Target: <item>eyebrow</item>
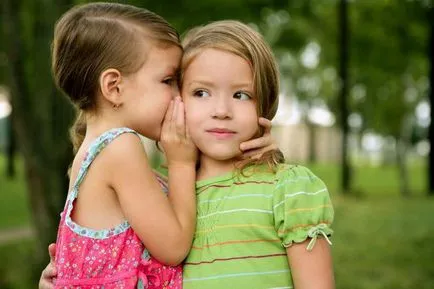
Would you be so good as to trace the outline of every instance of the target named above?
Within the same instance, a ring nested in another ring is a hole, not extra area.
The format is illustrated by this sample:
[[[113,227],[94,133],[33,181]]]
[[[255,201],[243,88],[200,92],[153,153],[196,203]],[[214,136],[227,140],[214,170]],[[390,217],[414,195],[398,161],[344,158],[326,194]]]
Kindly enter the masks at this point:
[[[195,80],[197,81],[192,81],[187,84],[187,87],[189,87],[196,84],[201,85],[213,87],[214,85],[211,81],[201,80]],[[253,86],[251,82],[241,82],[230,86],[235,89],[243,88],[247,88],[251,89]]]
[[[251,82],[242,82],[238,83],[231,86],[236,89],[239,88],[246,88],[250,89],[253,88],[253,83]]]
[[[213,87],[214,85],[211,81],[201,80],[194,80],[196,81],[192,81],[187,84],[187,87],[190,87],[194,85],[201,85]]]

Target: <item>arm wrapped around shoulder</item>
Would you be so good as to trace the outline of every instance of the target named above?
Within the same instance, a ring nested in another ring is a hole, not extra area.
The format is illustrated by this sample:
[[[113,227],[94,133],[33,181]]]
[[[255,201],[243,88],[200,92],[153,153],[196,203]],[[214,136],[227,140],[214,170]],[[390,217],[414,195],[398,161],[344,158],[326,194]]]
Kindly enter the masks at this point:
[[[311,251],[318,237],[324,237],[330,244],[329,237],[333,232],[330,226],[333,222],[334,212],[329,193],[323,181],[306,168],[301,166],[282,165],[277,174],[278,179],[273,196],[273,207],[275,223],[274,225],[279,237],[282,241],[283,246],[288,247],[294,243],[300,243],[310,239],[307,249]]]

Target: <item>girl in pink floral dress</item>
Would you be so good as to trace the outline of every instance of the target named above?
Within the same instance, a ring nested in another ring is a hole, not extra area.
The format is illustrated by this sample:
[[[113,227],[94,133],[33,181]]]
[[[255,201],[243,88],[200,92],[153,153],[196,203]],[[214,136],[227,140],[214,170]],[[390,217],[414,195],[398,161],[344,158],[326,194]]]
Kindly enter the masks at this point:
[[[182,272],[180,264],[189,251],[195,227],[195,168],[197,151],[185,129],[183,104],[179,97],[176,76],[182,53],[177,32],[162,18],[149,11],[132,6],[112,3],[93,3],[75,7],[64,14],[56,24],[53,46],[53,72],[56,83],[66,94],[86,120],[86,133],[72,164],[70,188],[60,222],[57,239],[56,266],[58,274],[54,283],[55,288],[105,289],[158,288],[182,288]],[[164,182],[155,175],[148,164],[148,159],[141,140],[142,135],[155,140],[160,140],[166,154],[170,178],[168,185],[172,194],[166,197]]]

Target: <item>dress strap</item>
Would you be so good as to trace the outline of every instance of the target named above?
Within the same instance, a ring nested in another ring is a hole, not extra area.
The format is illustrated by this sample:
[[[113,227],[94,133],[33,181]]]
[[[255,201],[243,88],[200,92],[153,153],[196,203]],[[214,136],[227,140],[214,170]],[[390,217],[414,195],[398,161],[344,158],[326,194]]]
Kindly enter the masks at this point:
[[[80,167],[77,177],[71,190],[68,195],[65,205],[64,216],[66,225],[77,234],[95,239],[104,239],[114,235],[116,235],[126,231],[130,226],[127,220],[124,221],[115,227],[110,229],[97,230],[83,227],[73,221],[70,216],[73,209],[74,200],[77,198],[80,186],[86,176],[87,173],[90,166],[99,153],[117,137],[125,133],[132,133],[137,135],[141,139],[139,134],[133,130],[125,127],[112,129],[103,133],[92,142],[87,151],[84,159]]]
[[[125,133],[131,133],[135,134],[140,137],[138,133],[131,129],[124,127],[119,128],[115,128],[107,131],[102,134],[93,141],[89,147],[87,151],[84,159],[82,163],[71,191],[72,195],[71,197],[75,198],[77,197],[78,189],[87,174],[89,168],[92,163],[100,152],[109,144],[115,139],[119,136]]]

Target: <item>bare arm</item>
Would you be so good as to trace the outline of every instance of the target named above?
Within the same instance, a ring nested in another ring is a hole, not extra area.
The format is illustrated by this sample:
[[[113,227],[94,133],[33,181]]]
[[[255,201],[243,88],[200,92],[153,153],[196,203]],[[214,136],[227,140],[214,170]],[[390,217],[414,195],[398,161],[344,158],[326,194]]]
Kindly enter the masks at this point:
[[[310,240],[307,240],[302,243],[296,243],[287,248],[287,253],[289,265],[291,270],[295,289],[334,289],[335,287],[332,260],[330,246],[324,238],[318,238],[312,250],[308,251],[306,248]]]
[[[179,264],[185,258],[190,248],[195,228],[196,207],[195,202],[195,176],[196,150],[185,134],[183,106],[178,103],[170,108],[167,115],[168,121],[163,125],[162,140],[168,159],[170,197],[166,197],[148,163],[148,158],[138,137],[131,134],[122,135],[106,148],[109,158],[108,174],[111,186],[117,194],[122,209],[126,218],[145,246],[155,258],[164,263],[171,265]]]
[[[185,114],[184,105],[179,97],[174,104],[171,118],[170,115],[172,107],[169,107],[163,127],[161,138],[161,142],[164,149],[167,160],[168,166],[169,201],[171,202],[180,226],[184,230],[187,237],[183,239],[179,239],[177,245],[184,249],[181,253],[181,261],[186,257],[190,249],[196,225],[196,193],[195,189],[196,173],[196,163],[198,155],[197,149],[190,137],[189,131],[185,124]]]

